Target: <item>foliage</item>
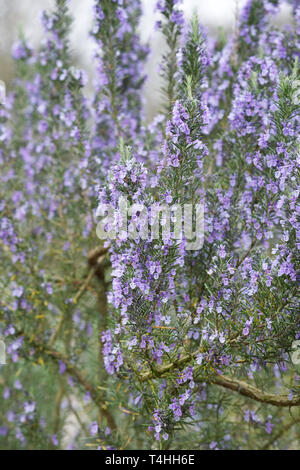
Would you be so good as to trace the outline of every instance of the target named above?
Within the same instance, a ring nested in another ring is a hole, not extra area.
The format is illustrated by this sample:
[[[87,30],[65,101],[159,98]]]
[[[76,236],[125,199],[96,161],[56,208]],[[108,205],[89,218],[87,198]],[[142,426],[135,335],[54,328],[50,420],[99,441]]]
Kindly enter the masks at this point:
[[[55,10],[42,16],[45,38],[39,50],[34,52],[21,36],[13,50],[17,73],[12,92],[0,107],[0,163],[1,167],[0,238],[1,267],[0,334],[6,345],[7,364],[0,366],[0,448],[9,449],[99,448],[104,449],[278,449],[299,447],[300,365],[294,347],[300,337],[299,295],[299,153],[300,7],[294,2],[292,24],[279,30],[269,22],[283,2],[249,0],[241,14],[235,34],[226,39],[209,40],[196,15],[187,25],[178,0],[161,0],[156,4],[162,19],[157,23],[167,44],[161,67],[166,106],[151,124],[144,122],[142,98],[148,47],[140,43],[138,30],[141,8],[139,0],[95,0],[93,36],[96,45],[94,94],[91,100],[85,98],[86,74],[73,65],[68,38],[71,26],[67,0],[56,0]],[[186,204],[204,204],[205,236],[203,247],[190,250],[187,238],[176,239],[174,204],[183,210]],[[115,239],[102,242],[96,236],[97,207],[108,203],[117,210],[121,196],[136,208],[129,213],[127,231],[118,219],[106,229],[118,229]],[[161,203],[172,215],[170,230],[163,232],[165,220],[160,218],[161,236],[154,239],[145,227],[150,213],[142,216],[138,208],[143,205],[158,211]]]

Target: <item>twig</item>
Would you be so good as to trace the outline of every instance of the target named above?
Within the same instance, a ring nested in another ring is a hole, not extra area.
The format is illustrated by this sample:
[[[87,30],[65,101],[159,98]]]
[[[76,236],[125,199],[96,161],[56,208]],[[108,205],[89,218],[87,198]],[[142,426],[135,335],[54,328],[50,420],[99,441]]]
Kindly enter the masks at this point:
[[[73,299],[73,304],[77,304],[79,300],[85,292],[95,272],[95,267],[91,268],[89,273],[86,279],[77,293]]]
[[[85,425],[81,419],[75,408],[74,408],[70,397],[68,394],[66,395],[69,406],[69,407],[71,411],[75,416],[80,426],[85,434],[88,435],[88,433],[87,429]]]
[[[300,423],[300,418],[289,423],[284,426],[262,446],[260,450],[266,450],[277,440],[284,434],[290,430],[294,425]]]

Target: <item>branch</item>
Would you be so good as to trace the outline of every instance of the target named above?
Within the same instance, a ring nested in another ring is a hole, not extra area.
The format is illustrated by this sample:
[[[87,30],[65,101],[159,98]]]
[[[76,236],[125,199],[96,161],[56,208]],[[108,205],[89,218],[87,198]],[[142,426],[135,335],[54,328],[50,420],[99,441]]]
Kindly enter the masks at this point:
[[[213,377],[200,377],[195,380],[199,382],[205,382],[208,384],[214,384],[237,392],[242,395],[257,401],[280,407],[285,407],[300,406],[300,396],[290,399],[288,395],[279,395],[267,393],[245,382],[221,375],[217,375]],[[179,366],[188,362],[198,354],[200,350],[196,350],[193,354],[184,356],[177,361],[165,365],[153,372],[149,372],[142,374],[139,378],[141,382],[145,382],[154,378],[164,376]]]
[[[286,433],[296,424],[300,424],[300,418],[293,421],[284,426],[273,436],[262,446],[260,450],[266,450],[271,446],[280,438]]]
[[[154,378],[163,376],[167,373],[189,362],[193,359],[197,357],[197,356],[201,351],[201,349],[199,349],[194,352],[183,356],[179,359],[175,361],[169,363],[165,365],[154,371],[151,371],[143,373],[139,378],[141,382],[144,382],[150,380]]]
[[[89,258],[88,260],[89,264],[91,267],[90,271],[86,279],[77,293],[73,299],[73,304],[77,304],[79,300],[85,292],[87,289],[90,283],[92,278],[96,272],[99,268],[105,256],[105,254],[99,255],[98,257],[98,252],[101,250],[98,250],[96,258],[92,258],[92,262]]]
[[[280,407],[285,407],[300,406],[300,396],[295,397],[290,399],[288,395],[280,395],[267,393],[262,390],[255,387],[245,382],[221,375],[216,376],[205,381],[212,384],[218,385],[231,390],[235,391],[244,396],[252,399],[256,401]]]
[[[16,335],[25,337],[28,343],[32,346],[38,351],[43,354],[48,358],[52,360],[56,363],[62,362],[65,364],[67,373],[78,381],[78,382],[90,395],[95,404],[98,408],[100,413],[106,418],[108,425],[112,430],[116,430],[117,427],[113,417],[107,409],[106,405],[102,403],[102,398],[97,390],[84,376],[78,369],[75,365],[73,365],[67,357],[63,354],[55,350],[44,343],[36,340],[29,340],[23,332],[20,332]]]
[[[109,247],[105,247],[107,248],[100,246],[102,247],[98,247],[92,250],[88,253],[88,264],[91,266],[97,266],[99,262],[102,262],[98,259],[107,253],[109,249]]]

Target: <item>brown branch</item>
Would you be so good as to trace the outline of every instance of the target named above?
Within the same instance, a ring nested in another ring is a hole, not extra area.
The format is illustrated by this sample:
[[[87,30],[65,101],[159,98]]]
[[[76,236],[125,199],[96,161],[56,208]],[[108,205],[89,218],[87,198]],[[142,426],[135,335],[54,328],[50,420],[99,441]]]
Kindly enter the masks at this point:
[[[189,362],[193,359],[197,357],[197,356],[201,351],[201,349],[199,349],[192,353],[193,354],[188,354],[183,356],[179,359],[175,361],[169,363],[165,365],[154,371],[145,372],[139,377],[140,381],[144,382],[152,379],[156,377],[160,377],[171,371],[184,365]]]
[[[80,299],[87,289],[91,281],[94,274],[96,274],[99,278],[99,272],[100,266],[104,258],[105,253],[108,251],[108,248],[99,247],[89,252],[88,257],[88,263],[90,267],[90,271],[88,275],[82,285],[73,299],[73,304],[77,304]],[[64,321],[64,315],[62,314],[61,318],[48,343],[49,347],[53,346],[54,343],[63,325]]]
[[[240,394],[253,400],[280,407],[285,407],[300,406],[300,397],[291,398],[291,400],[288,395],[279,395],[267,393],[245,382],[221,375],[216,374],[215,376],[203,377],[196,378],[196,381],[220,386],[237,392]],[[181,366],[188,362],[199,354],[199,349],[192,354],[184,356],[177,361],[172,362],[161,367],[155,371],[151,371],[143,374],[139,377],[140,381],[143,382],[150,380],[156,377],[161,377]]]
[[[99,262],[99,258],[107,253],[109,249],[109,247],[105,248],[101,246],[102,247],[98,247],[92,250],[88,253],[88,264],[91,266],[96,266]]]
[[[96,267],[92,267],[87,277],[77,293],[74,297],[73,300],[73,304],[77,304],[79,300],[85,292],[90,283],[91,280],[95,272]],[[99,261],[99,263],[102,261],[103,257],[104,256],[100,257],[101,261]]]
[[[98,302],[99,306],[98,327],[98,379],[99,387],[102,387],[105,380],[107,376],[107,373],[103,365],[104,363],[101,338],[103,332],[107,327],[107,298],[105,282],[105,268],[102,262],[108,249],[108,248],[99,247],[91,251],[88,256],[88,263],[92,269],[92,273],[96,276],[99,282]],[[98,422],[99,426],[102,427],[102,417],[99,412]],[[103,401],[105,401],[105,394],[102,390],[101,396]]]
[[[256,244],[257,241],[255,240],[253,240],[250,246],[247,251],[238,262],[235,268],[235,272],[236,272],[238,268],[239,268],[249,255],[252,250]],[[235,273],[234,273],[229,277],[231,278],[233,277]]]
[[[279,407],[291,407],[300,405],[300,396],[290,399],[288,395],[283,395],[267,393],[262,390],[255,387],[245,382],[221,375],[216,375],[216,376],[207,380],[200,380],[213,384],[235,391],[242,395],[246,397],[254,400],[260,402],[272,405]]]
[[[105,267],[103,262],[105,255],[108,251],[109,247],[104,248],[102,245],[102,247],[98,247],[88,253],[88,263],[91,268],[93,273],[97,278],[99,282],[99,291],[98,295],[99,311],[100,314],[98,318],[98,379],[99,387],[101,387],[107,376],[107,372],[105,371],[104,364],[101,337],[103,332],[107,327],[107,300],[105,278]],[[102,418],[103,414],[99,413],[98,419],[98,423],[101,428],[102,425]],[[106,394],[102,391],[100,395],[104,403]],[[107,420],[110,418],[106,415]]]
[[[286,433],[296,424],[300,424],[300,418],[289,423],[284,426],[262,446],[260,450],[266,450],[271,446],[280,438]]]
[[[79,370],[76,366],[72,364],[68,358],[64,354],[60,352],[55,350],[42,342],[32,339],[27,338],[24,332],[20,332],[16,335],[24,337],[30,346],[33,346],[35,350],[44,355],[47,359],[51,359],[56,363],[63,362],[66,368],[66,372],[71,376],[76,379],[79,384],[87,391],[88,391],[91,397],[95,404],[98,408],[100,413],[106,418],[108,425],[112,430],[116,430],[117,427],[113,417],[109,412],[106,405],[102,403],[102,398],[98,391],[86,378]]]
[[[65,315],[61,314],[61,317],[59,321],[57,326],[53,332],[48,343],[48,347],[49,347],[53,346],[54,342],[55,342],[57,337],[60,332],[61,329],[64,322],[64,316]]]
[[[55,402],[54,422],[54,429],[53,434],[57,434],[58,433],[61,417],[61,406],[65,391],[63,382],[61,377],[58,391],[57,392]]]

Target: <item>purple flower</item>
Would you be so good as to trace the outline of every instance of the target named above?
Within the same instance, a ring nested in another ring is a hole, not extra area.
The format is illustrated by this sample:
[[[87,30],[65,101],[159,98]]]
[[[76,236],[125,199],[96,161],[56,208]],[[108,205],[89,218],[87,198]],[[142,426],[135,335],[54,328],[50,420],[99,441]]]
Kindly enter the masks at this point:
[[[98,433],[98,424],[97,422],[93,422],[90,426],[90,431],[92,436],[96,436]]]

